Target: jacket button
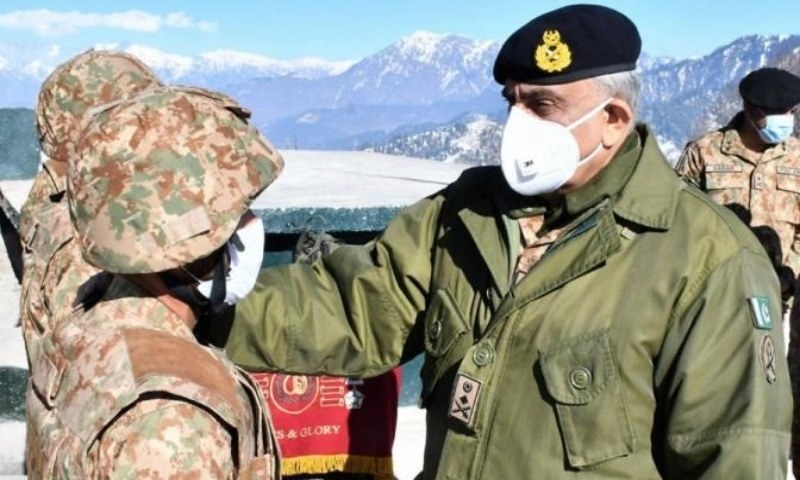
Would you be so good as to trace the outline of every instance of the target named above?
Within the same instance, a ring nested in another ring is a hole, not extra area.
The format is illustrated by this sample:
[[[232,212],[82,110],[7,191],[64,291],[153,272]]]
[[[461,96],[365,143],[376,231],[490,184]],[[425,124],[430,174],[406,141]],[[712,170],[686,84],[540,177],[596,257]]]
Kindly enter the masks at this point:
[[[428,332],[430,341],[434,341],[438,339],[441,333],[442,327],[442,323],[441,319],[436,319],[432,324]]]
[[[569,377],[569,381],[571,385],[575,388],[579,390],[583,390],[589,387],[592,381],[592,375],[590,371],[585,367],[576,367],[570,372]]]
[[[481,367],[489,364],[493,361],[494,353],[491,347],[484,345],[479,345],[473,353],[473,361],[476,365]]]

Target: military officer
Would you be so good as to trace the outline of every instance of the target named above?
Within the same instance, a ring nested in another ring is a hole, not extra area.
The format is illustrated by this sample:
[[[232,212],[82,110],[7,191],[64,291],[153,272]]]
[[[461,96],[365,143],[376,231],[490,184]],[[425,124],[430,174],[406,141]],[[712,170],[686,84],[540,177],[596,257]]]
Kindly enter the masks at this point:
[[[76,297],[82,308],[67,322],[58,322],[42,339],[41,352],[30,373],[36,407],[31,427],[37,454],[28,472],[32,478],[280,478],[277,445],[257,386],[219,351],[199,345],[192,332],[199,321],[212,320],[223,305],[234,303],[253,286],[263,255],[263,224],[247,209],[251,201],[278,176],[283,164],[281,156],[243,117],[241,108],[224,96],[198,89],[157,89],[139,97],[109,106],[90,122],[76,146],[77,160],[69,160],[67,195],[77,243],[85,260],[103,272],[82,285]]]
[[[731,213],[679,179],[665,160],[649,127],[634,122],[639,92],[636,65],[641,41],[634,23],[620,12],[597,5],[571,5],[539,15],[511,35],[501,48],[493,72],[511,106],[502,139],[500,166],[469,169],[454,183],[402,211],[376,240],[364,246],[343,246],[309,266],[297,264],[264,269],[252,294],[238,305],[227,349],[233,360],[249,368],[309,373],[374,375],[423,353],[421,404],[427,411],[427,432],[422,479],[590,479],[785,478],[791,413],[791,397],[781,329],[779,280],[755,236]]]

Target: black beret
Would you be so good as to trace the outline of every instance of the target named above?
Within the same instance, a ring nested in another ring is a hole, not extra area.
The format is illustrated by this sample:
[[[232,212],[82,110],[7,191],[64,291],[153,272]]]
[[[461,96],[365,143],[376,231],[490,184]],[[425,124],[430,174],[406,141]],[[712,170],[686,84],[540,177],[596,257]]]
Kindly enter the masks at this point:
[[[800,102],[800,78],[784,70],[776,68],[761,68],[750,73],[742,79],[739,85],[739,91],[742,98],[752,105],[770,110],[781,111],[788,111]]]
[[[578,4],[556,9],[535,18],[512,34],[502,46],[494,64],[493,74],[496,81],[503,85],[507,79],[528,83],[547,85],[566,83],[596,76],[635,69],[641,48],[641,40],[637,28],[628,17],[612,9],[597,5]]]

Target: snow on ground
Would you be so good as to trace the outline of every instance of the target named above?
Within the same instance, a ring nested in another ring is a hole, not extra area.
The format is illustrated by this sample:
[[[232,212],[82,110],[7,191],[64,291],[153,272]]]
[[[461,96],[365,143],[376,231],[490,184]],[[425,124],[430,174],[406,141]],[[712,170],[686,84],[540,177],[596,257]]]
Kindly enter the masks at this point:
[[[440,189],[457,178],[466,166],[415,158],[389,155],[372,152],[345,152],[284,150],[285,168],[280,177],[260,195],[253,205],[254,209],[319,207],[340,208],[375,207],[392,207],[408,205]]]
[[[24,422],[0,422],[0,476],[5,480],[12,478],[25,478],[22,476],[23,468],[23,459],[25,432],[25,426]]]
[[[397,428],[393,450],[394,472],[398,480],[412,480],[422,469],[425,438],[425,411],[413,406],[398,408]]]

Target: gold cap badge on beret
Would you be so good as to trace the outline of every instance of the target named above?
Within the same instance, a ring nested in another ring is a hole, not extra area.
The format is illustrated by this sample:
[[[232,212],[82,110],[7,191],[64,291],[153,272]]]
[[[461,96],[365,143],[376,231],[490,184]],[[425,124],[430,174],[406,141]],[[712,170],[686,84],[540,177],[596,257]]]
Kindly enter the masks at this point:
[[[618,11],[598,5],[579,4],[566,6],[540,15],[521,27],[509,36],[498,53],[493,70],[494,79],[503,86],[508,80],[539,85],[556,85],[619,72],[635,70],[641,47],[641,41],[637,28],[630,19]]]
[[[548,73],[558,72],[569,66],[572,61],[570,48],[566,43],[561,41],[561,33],[557,30],[547,30],[543,32],[542,40],[542,44],[538,45],[535,51],[535,59],[537,67]]]

